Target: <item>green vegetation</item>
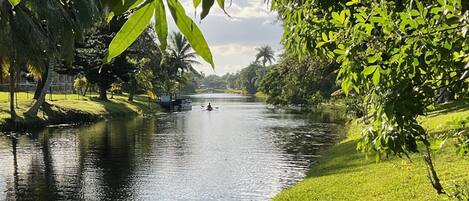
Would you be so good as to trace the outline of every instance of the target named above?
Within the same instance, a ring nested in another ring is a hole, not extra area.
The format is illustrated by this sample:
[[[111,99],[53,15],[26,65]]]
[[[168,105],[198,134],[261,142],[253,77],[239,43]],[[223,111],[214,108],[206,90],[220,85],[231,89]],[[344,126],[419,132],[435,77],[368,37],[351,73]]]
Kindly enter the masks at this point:
[[[338,81],[344,93],[349,96],[356,109],[370,121],[357,145],[358,149],[368,154],[373,153],[378,161],[384,157],[397,156],[404,157],[419,153],[428,169],[427,176],[437,194],[449,194],[442,185],[431,152],[432,144],[454,138],[458,148],[458,153],[469,154],[469,132],[465,126],[468,119],[455,123],[459,127],[446,133],[430,134],[418,120],[423,118],[435,108],[435,104],[451,98],[464,102],[469,86],[469,38],[467,34],[469,27],[469,2],[464,0],[436,0],[422,1],[414,0],[384,1],[358,0],[341,0],[337,2],[321,0],[274,0],[271,7],[278,12],[284,26],[283,43],[288,54],[301,58],[321,60],[325,59],[339,67],[336,69]]]
[[[20,115],[21,123],[23,127],[39,127],[51,123],[82,123],[79,121],[92,121],[104,118],[122,117],[126,117],[145,114],[150,114],[162,111],[159,105],[153,101],[149,102],[149,97],[145,96],[137,96],[133,102],[129,102],[125,96],[119,95],[114,96],[114,98],[108,101],[101,101],[98,99],[98,95],[88,96],[83,96],[60,94],[52,94],[52,100],[46,109],[36,117],[31,117]],[[9,118],[8,103],[8,94],[4,92],[0,92],[0,130],[11,129],[6,127]],[[17,93],[18,102],[17,111],[21,114],[27,110],[32,102],[32,94],[22,93]],[[68,117],[70,110],[77,118],[77,114],[80,118],[75,119]],[[50,94],[46,96],[49,98]]]
[[[285,190],[276,196],[273,200],[391,200],[400,200],[404,201],[411,200],[438,200],[445,197],[436,195],[432,187],[427,181],[425,165],[420,154],[411,154],[409,159],[392,156],[379,162],[375,161],[373,157],[366,159],[364,154],[356,150],[357,144],[360,140],[360,134],[364,126],[359,120],[355,120],[348,124],[345,138],[336,145],[323,153],[324,157],[311,168],[306,179],[289,189]],[[469,172],[467,168],[469,164],[468,156],[462,156],[455,154],[454,140],[443,145],[445,149],[434,151],[435,168],[440,173],[442,182],[451,194],[453,189],[451,187],[456,184],[463,184],[469,182]],[[433,133],[452,129],[450,121],[469,116],[469,108],[464,105],[452,103],[446,105],[442,108],[432,112],[429,116],[421,119],[422,124]]]
[[[209,75],[207,76],[203,75],[199,78],[195,80],[197,90],[193,91],[199,93],[232,93],[254,95],[259,92],[259,88],[262,80],[268,71],[272,66],[266,66],[267,63],[272,64],[275,59],[275,54],[270,46],[264,46],[255,49],[258,51],[256,56],[256,60],[246,67],[235,73],[228,73],[222,76],[214,75]],[[192,86],[192,83],[187,84]]]
[[[271,104],[285,106],[292,105],[307,106],[313,108],[330,99],[332,93],[338,88],[335,83],[336,77],[335,69],[337,69],[337,65],[331,64],[325,60],[321,60],[311,57],[307,57],[300,61],[295,57],[287,54],[283,54],[278,63],[268,68],[266,73],[261,80],[259,84],[259,90],[263,92],[266,96],[266,101]]]
[[[116,81],[128,82],[129,87],[129,101],[133,99],[137,83],[148,92],[153,92],[156,87],[149,85],[154,77],[148,67],[143,64],[151,58],[129,58],[129,47],[138,42],[139,37],[145,32],[145,39],[152,39],[157,38],[160,42],[160,46],[154,46],[150,48],[143,46],[138,49],[149,52],[160,51],[162,55],[172,58],[193,50],[203,59],[214,67],[212,55],[207,43],[200,30],[191,18],[187,16],[181,3],[176,0],[126,0],[119,1],[111,0],[89,0],[65,1],[48,0],[44,1],[24,0],[0,1],[0,73],[0,77],[8,77],[9,92],[9,111],[12,121],[17,122],[22,114],[17,114],[15,103],[16,84],[25,73],[32,81],[36,81],[37,85],[33,103],[25,113],[27,117],[35,118],[41,106],[47,105],[44,98],[52,80],[53,72],[63,73],[67,72],[75,75],[79,73],[92,83],[96,83],[100,88],[100,99],[107,100],[106,93]],[[179,38],[184,41],[179,52],[175,55],[166,51],[168,36],[168,29],[166,17],[166,9],[168,9],[176,25],[181,33]],[[214,4],[214,0],[200,0],[193,2],[194,8],[202,8],[200,19],[205,18]],[[224,0],[220,0],[216,2],[223,11],[225,8]],[[175,71],[188,67],[178,62]],[[191,57],[184,58],[180,57],[169,63],[174,64],[175,60],[181,61],[193,57],[193,52]],[[174,86],[174,80],[170,80],[164,86]],[[149,25],[154,25],[154,29],[148,29]],[[156,45],[156,39],[150,42]],[[151,35],[147,30],[152,30]],[[180,78],[182,73],[177,73]]]

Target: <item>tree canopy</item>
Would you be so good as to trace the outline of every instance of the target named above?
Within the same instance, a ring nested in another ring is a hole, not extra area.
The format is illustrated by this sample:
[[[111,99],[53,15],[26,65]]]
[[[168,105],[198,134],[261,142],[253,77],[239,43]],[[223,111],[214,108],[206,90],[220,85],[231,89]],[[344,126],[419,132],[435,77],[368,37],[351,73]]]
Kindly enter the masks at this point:
[[[417,117],[424,114],[431,109],[440,88],[449,88],[458,98],[468,91],[468,75],[469,49],[467,32],[469,28],[469,2],[465,0],[400,0],[396,1],[348,0],[335,1],[311,0],[274,0],[271,7],[278,12],[284,24],[283,44],[288,51],[303,57],[307,55],[324,55],[341,66],[338,75],[342,88],[347,94],[352,90],[363,95],[363,101],[368,107],[368,115],[372,122],[363,134],[359,149],[366,152],[375,152],[378,160],[384,155],[395,154],[400,156],[419,151],[416,143],[421,142],[428,148],[430,144],[429,134],[419,123]],[[429,178],[439,194],[444,192],[432,165],[430,154],[424,156],[430,170]]]

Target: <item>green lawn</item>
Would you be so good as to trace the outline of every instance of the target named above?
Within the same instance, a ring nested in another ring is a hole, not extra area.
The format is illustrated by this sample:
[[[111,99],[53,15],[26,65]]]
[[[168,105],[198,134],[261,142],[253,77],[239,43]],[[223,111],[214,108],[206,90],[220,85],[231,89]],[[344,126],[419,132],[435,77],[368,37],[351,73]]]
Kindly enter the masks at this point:
[[[362,126],[358,121],[354,121],[348,125],[348,137],[324,153],[324,158],[316,165],[312,167],[306,179],[289,189],[284,190],[273,199],[276,200],[388,200],[392,201],[399,200],[440,200],[444,198],[436,194],[426,176],[426,170],[421,156],[417,154],[411,156],[412,161],[395,157],[376,163],[372,155],[367,161],[364,155],[356,151],[356,145]],[[434,157],[436,167],[443,185],[447,187],[457,183],[461,184],[465,181],[469,181],[469,156],[463,157],[455,154],[455,147],[450,143],[446,143],[442,150],[435,152]],[[456,103],[450,103],[439,107],[425,118],[420,119],[424,126],[434,132],[440,132],[448,128],[448,122],[469,117],[469,106]]]
[[[50,109],[55,112],[72,109],[92,116],[101,116],[105,117],[124,116],[136,115],[141,114],[162,111],[158,104],[154,102],[148,103],[147,97],[143,96],[136,96],[134,102],[128,102],[126,96],[115,95],[114,98],[107,102],[98,100],[96,95],[89,96],[85,97],[72,94],[53,94],[51,100],[48,94],[46,97],[46,101],[54,106]],[[32,103],[32,93],[27,94],[22,92],[17,94],[18,96],[18,100],[17,113],[23,121],[47,121],[48,116],[39,111],[38,118],[25,118],[23,114],[29,107]],[[9,112],[9,108],[8,93],[4,92],[0,92],[0,127],[5,124],[6,120],[10,117]]]

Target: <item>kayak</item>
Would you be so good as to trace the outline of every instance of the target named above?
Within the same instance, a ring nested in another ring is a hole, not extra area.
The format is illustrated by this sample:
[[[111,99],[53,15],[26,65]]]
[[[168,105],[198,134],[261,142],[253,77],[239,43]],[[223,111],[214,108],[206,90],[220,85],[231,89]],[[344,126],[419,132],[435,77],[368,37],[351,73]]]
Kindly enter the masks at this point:
[[[210,111],[214,110],[212,109],[214,108],[208,108],[205,110]]]

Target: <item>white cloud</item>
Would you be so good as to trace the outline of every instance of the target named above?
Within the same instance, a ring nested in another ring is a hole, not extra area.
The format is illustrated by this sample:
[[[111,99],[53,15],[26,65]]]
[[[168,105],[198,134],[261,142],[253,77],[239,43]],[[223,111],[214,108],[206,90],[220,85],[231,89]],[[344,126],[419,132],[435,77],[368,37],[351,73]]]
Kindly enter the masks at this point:
[[[255,44],[250,44],[230,43],[232,44],[227,44],[211,46],[211,50],[214,57],[215,66],[215,70],[211,69],[209,65],[201,61],[201,64],[196,66],[196,69],[205,73],[206,74],[214,74],[221,75],[225,74],[229,72],[234,72],[238,71],[247,66],[255,60],[255,56],[257,53],[256,47],[257,48],[261,45]],[[277,57],[281,52],[280,48],[275,48]]]
[[[215,71],[205,62],[201,61],[201,65],[196,66],[197,69],[207,74],[216,74],[221,75],[230,72],[236,72],[250,64],[255,58],[256,48],[265,45],[270,45],[276,50],[280,50],[280,38],[282,34],[282,26],[276,22],[276,14],[269,11],[268,6],[263,0],[235,0],[230,7],[228,0],[226,10],[231,17],[226,16],[220,8],[216,4],[211,10],[210,14],[198,24],[210,46],[216,67]],[[195,16],[195,11],[191,0],[182,0],[181,2],[186,10],[187,15],[198,21]],[[176,30],[176,27],[169,16],[170,30]],[[201,12],[200,7],[197,14]]]
[[[209,16],[214,16],[218,17],[222,16],[224,17],[231,18],[231,20],[239,18],[245,19],[262,18],[269,18],[276,17],[276,13],[269,11],[268,4],[263,1],[265,0],[249,0],[251,1],[244,0],[240,0],[235,2],[226,2],[225,9],[230,17],[229,17],[215,4],[211,9]],[[200,5],[196,13],[193,4],[193,0],[183,0],[181,2],[186,10],[186,13],[190,16],[194,16],[195,13],[200,14],[202,9]]]

